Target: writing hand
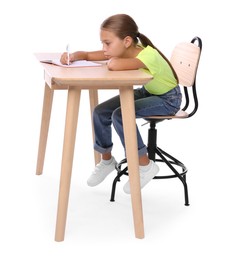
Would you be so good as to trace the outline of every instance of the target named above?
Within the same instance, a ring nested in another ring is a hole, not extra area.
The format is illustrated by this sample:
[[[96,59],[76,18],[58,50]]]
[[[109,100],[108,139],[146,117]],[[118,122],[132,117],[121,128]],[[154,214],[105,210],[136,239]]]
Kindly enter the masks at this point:
[[[68,56],[67,52],[64,52],[61,56],[60,61],[62,64],[67,65],[68,65]],[[69,57],[69,64],[73,61],[72,58],[72,54],[70,54]]]

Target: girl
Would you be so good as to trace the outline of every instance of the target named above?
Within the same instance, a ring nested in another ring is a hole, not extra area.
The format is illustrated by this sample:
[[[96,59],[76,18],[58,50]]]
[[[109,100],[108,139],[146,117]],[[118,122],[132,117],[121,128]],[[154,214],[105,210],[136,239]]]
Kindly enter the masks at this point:
[[[181,93],[178,84],[178,78],[168,59],[157,49],[147,37],[138,31],[138,27],[134,20],[129,16],[125,14],[117,14],[108,18],[101,24],[100,31],[100,38],[103,46],[102,50],[91,52],[78,51],[73,53],[68,57],[66,52],[61,55],[61,62],[64,64],[77,60],[87,60],[91,61],[108,60],[107,64],[108,70],[131,70],[142,69],[153,76],[153,79],[143,87],[134,90],[135,106],[136,118],[143,118],[147,116],[158,115],[173,115],[180,109],[181,99]],[[100,104],[94,109],[93,116],[95,139],[94,149],[102,154],[101,162],[95,168],[87,182],[89,186],[95,186],[99,184],[115,169],[116,161],[111,152],[113,147],[112,138],[112,130],[111,125],[113,125],[124,147],[124,138],[119,95]],[[159,169],[155,163],[148,158],[146,144],[145,146],[137,127],[137,134],[139,161],[140,183],[142,188],[158,173]],[[130,186],[128,181],[123,188],[126,193],[130,194]]]

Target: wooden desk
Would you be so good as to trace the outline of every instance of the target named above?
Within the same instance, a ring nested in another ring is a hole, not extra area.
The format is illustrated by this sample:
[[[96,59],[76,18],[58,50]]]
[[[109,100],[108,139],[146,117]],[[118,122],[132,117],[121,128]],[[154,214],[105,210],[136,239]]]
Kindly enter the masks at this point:
[[[51,112],[54,90],[64,89],[68,91],[64,139],[59,194],[55,239],[57,241],[63,241],[64,239],[66,221],[72,169],[76,133],[80,99],[80,94],[82,89],[88,89],[90,94],[90,98],[91,114],[98,101],[97,89],[119,89],[126,147],[126,153],[128,164],[131,192],[131,196],[135,234],[136,238],[144,238],[144,230],[142,206],[139,173],[135,113],[133,90],[133,85],[143,85],[153,78],[140,70],[130,71],[109,71],[105,65],[98,67],[74,68],[65,68],[53,65],[41,63],[44,69],[45,86],[43,107],[40,134],[36,174],[42,174]],[[35,55],[38,60],[54,58],[60,57],[60,54],[40,53]],[[99,154],[95,152],[95,163],[99,162],[100,158]]]

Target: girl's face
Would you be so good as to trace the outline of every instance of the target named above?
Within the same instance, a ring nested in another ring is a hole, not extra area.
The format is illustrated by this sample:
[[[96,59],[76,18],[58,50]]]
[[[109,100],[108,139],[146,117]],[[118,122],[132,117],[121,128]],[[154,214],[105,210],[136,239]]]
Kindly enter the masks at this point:
[[[107,57],[107,58],[116,57],[124,57],[127,49],[125,44],[125,40],[123,38],[123,40],[116,36],[113,32],[105,30],[101,30],[100,33],[100,38],[103,45],[103,49],[104,53]]]

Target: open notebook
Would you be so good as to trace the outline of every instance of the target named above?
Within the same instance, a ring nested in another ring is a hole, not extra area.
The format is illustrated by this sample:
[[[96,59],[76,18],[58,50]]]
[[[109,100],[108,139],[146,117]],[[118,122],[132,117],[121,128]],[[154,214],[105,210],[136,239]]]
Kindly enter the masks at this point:
[[[55,59],[51,60],[52,59],[48,59],[46,60],[42,60],[39,62],[51,64],[63,67],[73,68],[78,67],[88,67],[101,66],[101,64],[99,63],[94,62],[85,60],[81,60],[72,62],[71,63],[70,65],[63,65],[60,61],[59,59]]]

